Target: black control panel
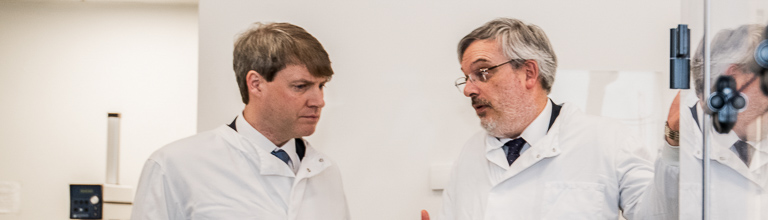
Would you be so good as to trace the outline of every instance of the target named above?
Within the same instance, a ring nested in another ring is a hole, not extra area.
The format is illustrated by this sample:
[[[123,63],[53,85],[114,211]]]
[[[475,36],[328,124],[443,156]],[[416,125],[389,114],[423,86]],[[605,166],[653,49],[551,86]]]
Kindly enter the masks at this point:
[[[101,185],[78,185],[72,184],[70,187],[70,219],[102,219],[102,214],[103,194]]]

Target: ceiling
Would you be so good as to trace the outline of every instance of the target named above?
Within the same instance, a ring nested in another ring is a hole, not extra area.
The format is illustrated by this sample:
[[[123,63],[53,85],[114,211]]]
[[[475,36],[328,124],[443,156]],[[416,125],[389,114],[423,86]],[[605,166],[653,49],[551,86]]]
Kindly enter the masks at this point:
[[[167,4],[192,4],[197,5],[199,2],[199,0],[0,0],[0,2],[110,2],[123,3],[127,2],[138,3],[146,3]]]

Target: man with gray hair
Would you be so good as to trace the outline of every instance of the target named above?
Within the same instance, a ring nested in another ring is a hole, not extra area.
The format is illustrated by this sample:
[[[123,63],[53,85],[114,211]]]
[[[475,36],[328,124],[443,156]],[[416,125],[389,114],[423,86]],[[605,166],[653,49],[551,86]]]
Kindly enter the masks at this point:
[[[557,58],[545,33],[541,28],[516,19],[500,18],[491,21],[469,33],[458,43],[458,57],[465,76],[456,80],[456,85],[465,96],[469,97],[485,131],[475,135],[466,143],[452,170],[451,179],[443,194],[442,220],[497,219],[618,219],[620,209],[628,219],[673,219],[677,217],[672,199],[664,198],[665,194],[676,195],[676,184],[666,189],[664,177],[654,176],[653,154],[641,142],[630,136],[628,130],[617,123],[600,117],[586,115],[569,104],[559,105],[547,97],[555,78]],[[671,168],[670,161],[657,161],[656,167]],[[428,220],[428,215],[424,210],[421,217]],[[665,154],[676,153],[670,147]],[[651,184],[655,179],[663,184]]]
[[[264,24],[257,23],[254,27],[242,33],[235,43],[233,65],[244,108],[230,124],[171,143],[152,154],[144,166],[134,204],[132,219],[278,219],[301,220],[327,219],[332,220],[349,219],[349,213],[338,167],[326,156],[317,151],[302,137],[310,135],[314,132],[324,105],[323,88],[333,75],[328,54],[318,40],[302,28],[288,23],[276,23]]]
[[[768,98],[761,92],[757,66],[754,55],[759,43],[763,40],[764,25],[751,24],[719,31],[711,40],[711,85],[721,76],[732,77],[735,83],[734,89],[746,97],[747,105],[737,115],[738,119],[730,132],[722,134],[716,131],[713,125],[708,132],[710,143],[711,204],[709,207],[710,219],[768,219],[768,211],[765,207],[768,202],[768,195],[764,192],[768,185],[768,148],[768,105]],[[703,117],[711,112],[706,101],[710,94],[704,94],[704,75],[704,53],[702,40],[692,61],[691,70],[696,88],[696,92],[685,95],[680,103],[684,106],[680,113],[680,146],[681,150],[680,163],[681,172],[680,185],[680,211],[683,217],[693,219],[701,219],[702,211],[702,163],[703,157],[702,146],[704,122]],[[712,93],[716,90],[713,85]]]

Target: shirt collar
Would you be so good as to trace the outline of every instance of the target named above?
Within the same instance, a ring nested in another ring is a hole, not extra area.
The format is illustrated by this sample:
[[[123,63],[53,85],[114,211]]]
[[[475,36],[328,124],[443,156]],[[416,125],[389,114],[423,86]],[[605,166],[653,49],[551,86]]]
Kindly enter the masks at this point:
[[[552,115],[552,102],[548,99],[545,107],[529,126],[525,128],[519,137],[521,137],[531,146],[546,135],[549,128],[549,123]],[[487,151],[503,147],[504,143],[517,138],[502,138],[500,139],[487,134]]]
[[[732,130],[724,135],[720,133],[715,130],[714,126],[710,126],[712,137],[711,138],[712,142],[717,144],[712,146],[719,146],[726,149],[730,149],[737,141],[741,140],[736,133]],[[752,147],[758,148],[758,146],[768,144],[768,139],[761,141],[745,140],[747,141],[743,141],[748,144]],[[755,149],[762,152],[768,152],[768,149],[762,149]]]
[[[712,137],[711,138],[712,142],[717,143],[711,146],[717,146],[721,147],[725,150],[730,150],[736,142],[740,140],[737,134],[732,130],[728,133],[724,134],[718,133],[714,128],[714,126],[710,126],[711,130]],[[768,143],[764,140],[759,142],[755,141],[743,141],[748,144],[756,150],[762,152],[767,152],[766,149],[761,149],[764,147],[757,147]]]
[[[730,149],[736,142],[740,140],[733,130],[725,134],[717,133],[719,132],[715,131],[714,126],[710,126],[711,130],[710,134],[712,135],[711,139],[715,144],[711,146],[719,146],[726,149]]]
[[[299,160],[298,155],[296,151],[296,146],[295,142],[296,140],[295,138],[291,138],[290,140],[286,142],[283,146],[279,147],[288,153],[289,156],[291,160],[294,164],[298,164]]]
[[[279,148],[272,142],[249,124],[244,118],[242,111],[237,117],[235,121],[237,130],[237,132],[243,136],[252,143],[259,149],[263,150],[267,152],[271,152]],[[294,139],[291,139],[282,146],[280,147],[284,150],[290,155],[296,155],[295,144]],[[293,161],[294,159],[292,156],[291,158]]]

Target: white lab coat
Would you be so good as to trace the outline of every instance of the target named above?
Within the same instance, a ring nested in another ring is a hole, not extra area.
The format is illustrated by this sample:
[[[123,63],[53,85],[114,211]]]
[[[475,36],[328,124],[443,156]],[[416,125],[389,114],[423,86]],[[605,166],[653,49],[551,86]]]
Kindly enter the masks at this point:
[[[754,144],[757,149],[753,155],[751,167],[747,167],[734,151],[729,148],[739,139],[735,133],[719,134],[711,129],[710,161],[711,175],[711,195],[710,216],[712,220],[728,220],[732,219],[747,220],[768,219],[768,181],[768,153],[766,147],[768,143],[765,139],[760,144]],[[701,130],[693,118],[690,107],[698,102],[698,98],[692,93],[682,104],[687,107],[682,109],[680,117],[681,130],[680,189],[681,219],[701,219],[702,213],[702,174],[703,142]],[[697,104],[698,122],[703,124],[701,105]]]
[[[307,220],[327,219],[332,220],[349,219],[349,213],[338,167],[327,157],[306,144],[306,153],[296,174],[282,161],[270,153],[252,144],[246,138],[227,126],[222,126],[216,129],[174,142],[157,151],[146,161],[137,190],[131,219],[226,219]],[[279,187],[290,187],[290,201],[284,201],[276,192]]]
[[[620,206],[628,219],[675,219],[669,215],[676,217],[676,184],[677,167],[673,165],[675,154],[662,153],[663,160],[658,160],[656,164],[667,176],[660,176],[657,180],[662,183],[670,180],[674,184],[654,186],[651,182],[654,178],[652,161],[652,151],[630,136],[626,129],[616,123],[600,117],[588,116],[578,111],[573,105],[565,104],[556,120],[544,138],[534,143],[506,170],[500,165],[493,163],[486,152],[485,143],[487,133],[482,132],[469,139],[454,166],[450,182],[444,191],[442,220],[517,219],[618,219]]]

